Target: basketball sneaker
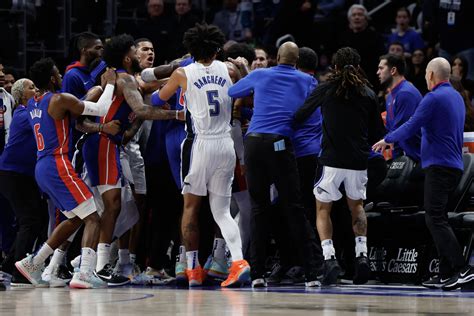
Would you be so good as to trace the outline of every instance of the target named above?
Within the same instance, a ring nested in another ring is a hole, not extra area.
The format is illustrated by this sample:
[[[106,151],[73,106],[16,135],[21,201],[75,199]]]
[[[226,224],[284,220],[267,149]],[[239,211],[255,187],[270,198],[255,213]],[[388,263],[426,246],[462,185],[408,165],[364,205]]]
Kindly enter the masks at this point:
[[[168,274],[164,269],[158,270],[148,266],[145,272],[145,275],[150,277],[150,281],[149,284],[154,285],[167,285],[175,281],[176,279]]]
[[[12,274],[12,277],[10,281],[10,286],[13,288],[34,288],[34,285],[23,276],[20,272],[16,271],[15,270]]]
[[[187,264],[186,257],[183,255],[177,255],[177,259],[175,267],[175,273],[176,281],[178,286],[187,286],[188,284],[188,279],[186,274]],[[185,250],[183,246],[182,245],[180,248],[180,252]]]
[[[192,269],[186,269],[186,274],[188,281],[189,287],[193,287],[202,286],[203,280],[203,270],[201,266],[197,266],[196,268]]]
[[[83,272],[79,271],[78,271],[76,272],[75,272],[71,281],[69,285],[71,288],[82,289],[88,289],[105,288],[107,287],[107,283],[101,279],[97,274],[92,271]]]
[[[15,265],[19,272],[29,281],[36,287],[47,287],[48,283],[42,280],[41,275],[45,267],[44,263],[38,264],[34,264],[33,260],[34,254],[30,254],[25,258],[16,262]]]
[[[106,264],[103,269],[97,272],[96,273],[97,276],[107,283],[108,286],[119,286],[124,285],[130,283],[130,279],[124,276],[114,273],[113,269],[110,264]]]
[[[430,289],[441,289],[450,279],[449,277],[445,278],[444,278],[440,276],[435,276],[426,281],[422,282],[422,286],[423,286]]]
[[[324,275],[322,281],[322,285],[328,286],[330,285],[334,285],[337,283],[337,279],[341,271],[341,269],[337,261],[338,260],[333,257],[330,259],[328,259],[324,261]]]
[[[448,291],[456,289],[467,283],[474,281],[474,268],[469,265],[463,268],[446,282],[441,288],[444,290]]]
[[[74,271],[75,272],[79,271],[80,263],[81,259],[81,255],[79,255],[74,258],[74,259],[70,261],[71,266],[73,267]]]
[[[67,285],[67,283],[71,280],[68,280],[60,278],[59,274],[59,270],[60,266],[56,264],[52,267],[49,266],[43,271],[42,276],[42,280],[48,283],[50,288],[51,287],[53,288],[58,287],[63,287]]]
[[[250,266],[246,260],[233,261],[231,266],[228,278],[223,282],[221,284],[222,287],[235,287],[242,286],[247,284],[251,282],[250,273]]]
[[[120,264],[117,260],[117,262],[114,268],[114,274],[120,275],[129,278],[129,279],[133,277],[133,266],[131,263],[125,264]]]
[[[368,259],[366,256],[360,255],[362,256],[356,257],[355,268],[355,272],[353,280],[353,284],[354,284],[358,285],[367,283],[369,279],[370,273],[370,268]]]
[[[211,278],[224,280],[228,277],[229,273],[229,270],[226,261],[221,261],[215,258],[212,258],[210,266],[207,272],[207,276],[211,277]]]

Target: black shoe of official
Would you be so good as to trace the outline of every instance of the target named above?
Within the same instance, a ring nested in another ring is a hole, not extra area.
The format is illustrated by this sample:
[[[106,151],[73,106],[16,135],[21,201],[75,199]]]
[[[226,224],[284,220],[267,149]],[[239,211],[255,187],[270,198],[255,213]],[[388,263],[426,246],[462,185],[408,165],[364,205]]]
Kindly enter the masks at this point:
[[[353,284],[358,285],[367,283],[369,279],[370,274],[370,270],[369,261],[367,257],[362,255],[358,257],[356,257],[355,267],[355,271],[353,280]]]
[[[442,289],[447,291],[454,290],[460,287],[464,284],[466,284],[474,281],[474,269],[470,266],[468,265],[462,269],[447,281],[442,287]]]
[[[120,275],[114,273],[113,270],[112,266],[110,264],[106,264],[103,269],[95,273],[102,280],[108,284],[108,286],[118,286],[125,285],[129,283],[130,283],[130,279],[124,276]]]
[[[440,276],[435,276],[426,281],[422,282],[422,286],[423,286],[430,289],[440,289],[451,279],[449,278],[444,278]]]
[[[280,284],[281,281],[284,276],[285,271],[284,270],[284,269],[280,264],[276,263],[273,267],[271,272],[270,275],[266,278],[266,282],[271,285],[276,285]]]
[[[292,285],[301,284],[305,282],[305,277],[304,270],[302,267],[298,266],[293,266],[286,272],[280,283],[282,285]]]
[[[72,277],[72,275],[66,265],[63,264],[58,266],[58,273],[57,277],[65,281],[65,283],[67,283],[71,281]]]
[[[323,286],[335,285],[337,283],[337,279],[340,273],[341,273],[341,269],[337,261],[338,260],[333,257],[332,258],[324,261],[324,275],[321,283],[322,283]]]

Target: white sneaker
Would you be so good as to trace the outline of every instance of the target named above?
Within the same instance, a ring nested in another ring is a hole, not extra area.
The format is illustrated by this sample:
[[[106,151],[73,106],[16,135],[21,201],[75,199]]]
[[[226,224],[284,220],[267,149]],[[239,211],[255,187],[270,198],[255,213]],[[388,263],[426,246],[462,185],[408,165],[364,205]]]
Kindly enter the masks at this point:
[[[75,272],[79,271],[81,258],[81,255],[79,255],[74,258],[74,259],[70,261],[71,266],[73,267],[74,271]]]
[[[49,283],[49,287],[54,288],[58,287],[58,288],[67,286],[66,285],[68,280],[66,280],[59,278],[59,265],[55,264],[51,269],[49,265],[42,274],[42,280]]]
[[[79,271],[74,273],[73,277],[70,283],[70,287],[72,288],[81,289],[86,289],[105,288],[107,287],[107,283],[103,281],[92,271],[84,272]]]

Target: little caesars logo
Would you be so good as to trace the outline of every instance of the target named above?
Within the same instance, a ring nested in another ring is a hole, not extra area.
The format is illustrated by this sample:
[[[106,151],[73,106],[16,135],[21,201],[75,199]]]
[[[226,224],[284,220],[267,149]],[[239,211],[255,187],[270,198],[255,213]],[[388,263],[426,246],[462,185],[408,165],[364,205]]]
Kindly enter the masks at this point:
[[[415,248],[411,249],[403,248],[399,248],[397,256],[395,259],[391,259],[388,264],[388,272],[393,273],[412,274],[417,272],[417,268],[418,264],[417,261],[418,253]]]
[[[429,272],[432,273],[439,273],[439,259],[435,258],[431,260],[429,264]]]

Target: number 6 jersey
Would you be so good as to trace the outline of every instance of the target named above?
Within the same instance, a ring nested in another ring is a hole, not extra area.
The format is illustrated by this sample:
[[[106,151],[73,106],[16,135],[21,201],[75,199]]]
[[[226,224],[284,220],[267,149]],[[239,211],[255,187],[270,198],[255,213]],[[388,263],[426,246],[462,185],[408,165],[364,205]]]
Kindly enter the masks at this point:
[[[187,89],[184,94],[187,114],[186,122],[188,134],[209,135],[229,134],[231,129],[232,100],[228,95],[228,89],[232,86],[232,82],[229,76],[227,66],[222,62],[215,60],[208,66],[195,62],[187,66],[183,67],[187,78]]]

